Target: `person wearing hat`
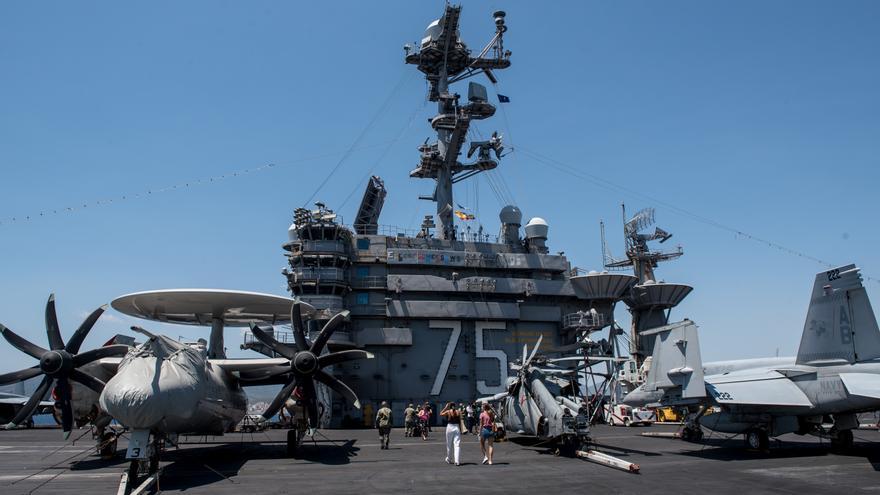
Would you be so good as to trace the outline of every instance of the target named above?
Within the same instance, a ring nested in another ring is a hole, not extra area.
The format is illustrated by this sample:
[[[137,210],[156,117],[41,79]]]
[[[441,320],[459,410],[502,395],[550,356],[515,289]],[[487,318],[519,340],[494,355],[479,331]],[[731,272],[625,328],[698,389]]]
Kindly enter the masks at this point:
[[[376,420],[376,427],[378,428],[380,436],[380,445],[382,449],[389,449],[390,433],[393,422],[392,417],[392,412],[387,401],[383,401],[380,408],[377,413]]]
[[[404,412],[405,418],[405,437],[413,437],[414,428],[416,423],[417,413],[416,409],[414,407],[413,403],[409,403],[407,407]]]

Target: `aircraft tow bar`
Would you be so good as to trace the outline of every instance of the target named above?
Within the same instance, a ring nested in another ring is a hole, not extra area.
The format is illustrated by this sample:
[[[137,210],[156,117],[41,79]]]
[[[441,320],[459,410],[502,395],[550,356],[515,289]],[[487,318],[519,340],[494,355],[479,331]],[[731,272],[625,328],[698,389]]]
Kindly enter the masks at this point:
[[[578,457],[595,463],[622,470],[637,474],[640,472],[640,466],[637,464],[628,462],[598,451],[592,450],[579,450],[575,452]]]
[[[154,484],[157,484],[160,475],[161,475],[163,468],[159,468],[159,470],[146,478],[136,487],[129,491],[129,477],[127,472],[122,474],[121,477],[117,495],[141,495],[148,492],[147,490],[151,489]]]

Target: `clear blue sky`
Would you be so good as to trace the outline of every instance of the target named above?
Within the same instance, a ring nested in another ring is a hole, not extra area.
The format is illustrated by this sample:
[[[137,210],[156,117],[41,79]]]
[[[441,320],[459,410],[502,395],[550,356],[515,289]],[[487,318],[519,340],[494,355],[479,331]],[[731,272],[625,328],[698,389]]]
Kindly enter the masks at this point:
[[[126,292],[173,287],[220,287],[285,294],[283,243],[294,207],[301,206],[365,128],[360,150],[351,155],[319,196],[332,207],[341,206],[344,219],[352,218],[368,170],[383,176],[390,191],[381,223],[414,227],[433,207],[415,197],[430,192],[431,183],[407,178],[418,157],[416,147],[430,135],[424,83],[412,66],[404,66],[402,44],[419,39],[425,26],[442,12],[443,2],[6,2],[0,3],[0,287],[0,321],[45,346],[42,310],[51,290],[57,293],[62,330],[67,337],[88,311]],[[462,37],[477,51],[494,31],[490,13],[500,7],[508,12],[506,47],[513,51],[511,68],[500,73],[500,91],[512,98],[504,113],[479,125],[485,136],[497,127],[514,148],[539,152],[579,169],[744,231],[834,263],[856,262],[873,277],[880,277],[877,181],[880,139],[880,5],[876,2],[747,1],[527,2],[464,2]],[[659,223],[687,253],[659,270],[662,279],[690,283],[696,288],[676,314],[699,322],[705,360],[795,353],[813,277],[822,267],[655,206]],[[601,264],[598,220],[608,221],[610,246],[621,255],[619,203],[633,210],[653,204],[643,198],[580,180],[516,152],[504,159],[500,171],[526,217],[540,216],[549,220],[551,250],[564,250],[576,265],[594,270]],[[499,202],[484,179],[456,190],[459,200],[473,207],[489,232],[497,232]],[[131,195],[269,163],[276,167],[206,185],[192,185],[135,199]],[[111,312],[86,343],[95,345],[133,322]],[[4,342],[0,344],[0,372],[34,364]],[[194,328],[159,328],[170,335],[199,336]],[[84,204],[77,211],[39,217],[39,213]],[[880,282],[868,282],[870,294],[880,306]],[[226,333],[230,349],[239,345],[237,330]],[[393,99],[367,128],[394,87]],[[95,201],[117,197],[113,204],[96,207]],[[336,155],[304,162],[296,160],[330,153]]]

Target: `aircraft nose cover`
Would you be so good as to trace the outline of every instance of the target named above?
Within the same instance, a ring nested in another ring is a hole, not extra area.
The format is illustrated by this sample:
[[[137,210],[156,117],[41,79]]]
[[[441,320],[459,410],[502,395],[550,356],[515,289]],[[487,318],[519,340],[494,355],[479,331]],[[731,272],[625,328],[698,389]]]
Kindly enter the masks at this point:
[[[200,394],[200,383],[204,383],[204,368],[193,353],[184,351],[175,353],[163,359],[150,355],[129,355],[120,365],[118,372],[106,385],[100,398],[100,406],[122,424],[133,429],[151,429],[157,426],[164,420],[184,420],[191,416],[196,409]]]

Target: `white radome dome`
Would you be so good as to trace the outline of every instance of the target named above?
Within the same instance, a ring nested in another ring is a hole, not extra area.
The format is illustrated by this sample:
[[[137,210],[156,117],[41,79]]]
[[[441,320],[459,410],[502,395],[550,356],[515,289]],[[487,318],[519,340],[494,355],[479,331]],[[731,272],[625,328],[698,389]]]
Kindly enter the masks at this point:
[[[525,227],[526,237],[529,238],[547,238],[549,230],[549,226],[546,220],[539,217],[531,218]]]

